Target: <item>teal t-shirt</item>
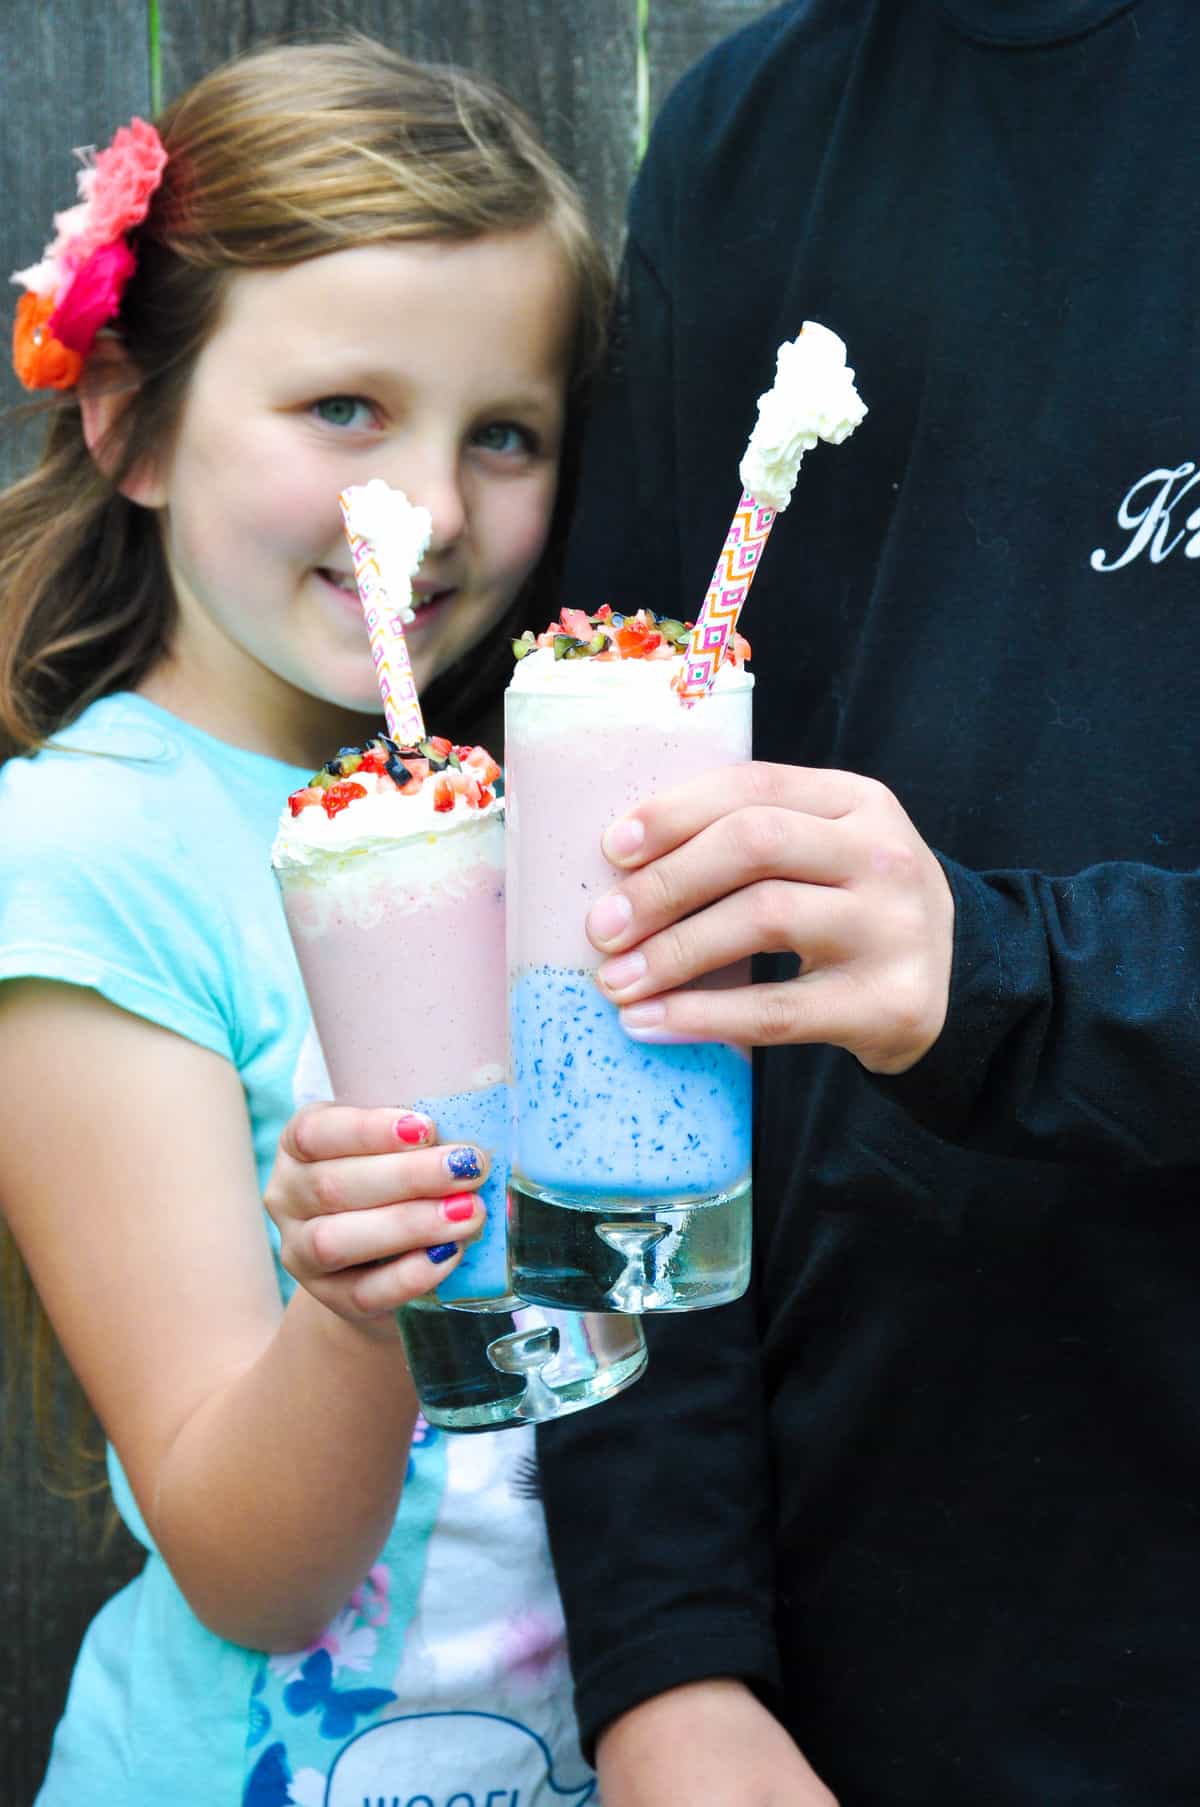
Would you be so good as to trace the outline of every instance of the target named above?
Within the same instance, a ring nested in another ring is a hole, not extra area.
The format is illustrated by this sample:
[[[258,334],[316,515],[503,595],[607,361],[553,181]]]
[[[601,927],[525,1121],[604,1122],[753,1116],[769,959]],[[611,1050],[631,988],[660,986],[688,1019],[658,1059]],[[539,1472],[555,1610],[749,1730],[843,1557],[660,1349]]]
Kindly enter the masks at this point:
[[[529,1428],[451,1439],[419,1420],[399,1512],[380,1559],[313,1648],[269,1657],[219,1640],[198,1622],[157,1554],[115,1457],[109,1461],[118,1510],[149,1553],[142,1573],[101,1610],[85,1637],[38,1807],[360,1807],[363,1800],[477,1807],[596,1807],[595,1781],[578,1751],[562,1618],[540,1505],[529,1484],[534,1448]],[[0,980],[34,975],[93,988],[115,1004],[215,1051],[234,1063],[244,1087],[261,1183],[266,1183],[284,1122],[309,1092],[313,1063],[309,1014],[268,857],[283,800],[309,773],[214,740],[139,697],[123,694],[96,703],[48,750],[0,769]]]

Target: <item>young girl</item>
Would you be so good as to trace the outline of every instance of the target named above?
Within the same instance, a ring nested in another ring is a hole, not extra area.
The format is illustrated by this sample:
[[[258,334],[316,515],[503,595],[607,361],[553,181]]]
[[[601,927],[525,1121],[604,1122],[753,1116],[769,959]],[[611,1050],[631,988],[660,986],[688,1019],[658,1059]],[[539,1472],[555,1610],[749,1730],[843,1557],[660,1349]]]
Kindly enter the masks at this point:
[[[0,1189],[10,1234],[110,1442],[109,1471],[119,1512],[149,1552],[143,1573],[101,1612],[86,1637],[38,1806],[395,1801],[465,1807],[593,1798],[574,1732],[558,1609],[537,1505],[519,1479],[530,1433],[447,1440],[419,1422],[392,1311],[446,1275],[423,1251],[472,1236],[481,1216],[430,1124],[404,1111],[320,1107],[293,1115],[293,1079],[309,1019],[268,863],[273,828],[286,795],[337,749],[378,727],[377,691],[336,500],[345,485],[382,476],[432,512],[433,540],[418,581],[409,650],[431,723],[460,740],[493,737],[508,631],[545,567],[577,403],[599,348],[607,275],[573,189],[513,108],[485,84],[358,42],[256,53],[205,79],[150,127],[136,120],[94,162],[42,263],[26,271],[14,346],[24,381],[61,392],[42,462],[0,502],[0,1081],[6,1098]]]

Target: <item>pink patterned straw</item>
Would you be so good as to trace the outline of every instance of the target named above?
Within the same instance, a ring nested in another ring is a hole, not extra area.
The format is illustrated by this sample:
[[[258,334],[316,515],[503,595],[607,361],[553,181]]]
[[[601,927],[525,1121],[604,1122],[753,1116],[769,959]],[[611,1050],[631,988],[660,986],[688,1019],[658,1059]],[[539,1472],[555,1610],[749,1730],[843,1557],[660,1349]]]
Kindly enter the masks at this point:
[[[401,746],[413,745],[425,738],[425,726],[412,673],[402,624],[413,619],[410,582],[429,544],[433,525],[428,510],[411,505],[402,491],[391,489],[382,479],[373,479],[364,486],[353,486],[340,493],[339,500],[389,734]]]
[[[846,347],[838,336],[816,322],[806,321],[796,339],[779,346],[774,386],[758,399],[758,417],[739,469],[743,490],[685,653],[678,695],[686,708],[712,689],[775,519],[790,500],[804,452],[815,446],[819,438],[838,445],[850,436],[867,412],[854,386],[854,371],[845,365]]]

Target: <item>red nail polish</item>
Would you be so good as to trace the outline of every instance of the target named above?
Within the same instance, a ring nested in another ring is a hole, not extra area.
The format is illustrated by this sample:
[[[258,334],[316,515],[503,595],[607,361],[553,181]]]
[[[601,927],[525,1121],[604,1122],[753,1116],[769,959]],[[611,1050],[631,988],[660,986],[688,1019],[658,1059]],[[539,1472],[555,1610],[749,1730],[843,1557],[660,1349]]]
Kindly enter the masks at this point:
[[[397,1120],[394,1126],[396,1137],[409,1146],[421,1145],[428,1135],[429,1125],[426,1119],[411,1113],[406,1113]]]
[[[445,1197],[442,1202],[443,1213],[447,1220],[453,1222],[465,1222],[474,1215],[477,1203],[477,1196],[473,1193],[455,1193]]]

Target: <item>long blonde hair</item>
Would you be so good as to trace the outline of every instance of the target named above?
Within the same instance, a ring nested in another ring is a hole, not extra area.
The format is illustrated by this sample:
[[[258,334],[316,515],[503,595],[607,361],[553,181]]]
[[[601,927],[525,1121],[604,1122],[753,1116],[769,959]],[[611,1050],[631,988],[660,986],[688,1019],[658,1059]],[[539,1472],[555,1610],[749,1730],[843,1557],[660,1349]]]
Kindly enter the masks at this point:
[[[416,239],[464,239],[544,225],[558,243],[578,300],[562,479],[548,553],[532,583],[544,582],[553,566],[573,486],[581,404],[601,351],[609,297],[608,263],[590,228],[576,190],[519,109],[494,86],[456,68],[416,64],[372,41],[355,36],[343,42],[271,48],[243,56],[202,79],[155,121],[169,158],[160,188],[132,241],[138,262],[113,327],[137,376],[106,475],[85,445],[78,399],[69,393],[55,404],[42,457],[32,472],[0,496],[0,760],[34,750],[99,697],[137,685],[169,645],[176,609],[154,514],[125,500],[119,488],[137,458],[170,441],[198,352],[215,327],[230,272],[296,263],[346,248]],[[0,1290],[11,1385],[21,1343],[32,1349],[36,1401],[49,1413],[47,1326],[7,1230],[0,1230]],[[458,721],[497,701],[510,662],[505,637],[517,612],[530,605],[527,590],[485,646],[433,684],[424,702],[440,721],[451,696]]]

